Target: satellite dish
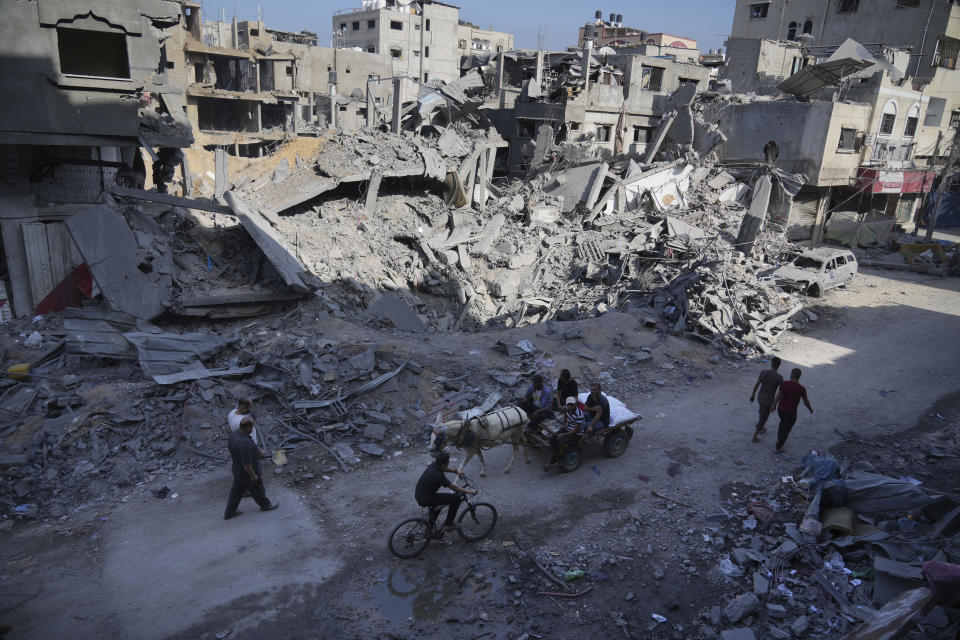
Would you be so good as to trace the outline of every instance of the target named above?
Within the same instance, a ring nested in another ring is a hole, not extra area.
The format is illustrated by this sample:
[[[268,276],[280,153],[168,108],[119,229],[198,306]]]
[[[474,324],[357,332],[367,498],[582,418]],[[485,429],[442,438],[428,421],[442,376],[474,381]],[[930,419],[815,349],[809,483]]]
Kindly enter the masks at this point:
[[[356,100],[362,100],[364,97],[364,91],[359,88],[355,88],[351,93],[351,97]]]
[[[600,48],[595,52],[599,55],[616,55],[616,50],[607,46],[605,46]]]
[[[814,35],[807,33],[799,35],[795,38],[805,45],[807,45],[814,40]]]

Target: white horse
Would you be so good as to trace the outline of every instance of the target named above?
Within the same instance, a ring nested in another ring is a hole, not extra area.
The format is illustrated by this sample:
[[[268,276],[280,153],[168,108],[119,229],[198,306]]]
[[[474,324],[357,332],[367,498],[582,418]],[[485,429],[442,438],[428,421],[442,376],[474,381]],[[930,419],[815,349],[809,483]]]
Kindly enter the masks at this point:
[[[510,443],[514,446],[511,458],[504,472],[508,474],[516,458],[518,449],[525,445],[524,425],[527,421],[527,414],[519,407],[507,407],[495,412],[463,421],[452,421],[436,425],[431,433],[430,448],[435,451],[441,451],[448,443],[467,452],[457,471],[461,472],[475,454],[480,460],[482,467],[480,476],[486,476],[486,467],[482,450],[501,444]],[[525,462],[529,463],[528,451],[524,447],[523,452]]]

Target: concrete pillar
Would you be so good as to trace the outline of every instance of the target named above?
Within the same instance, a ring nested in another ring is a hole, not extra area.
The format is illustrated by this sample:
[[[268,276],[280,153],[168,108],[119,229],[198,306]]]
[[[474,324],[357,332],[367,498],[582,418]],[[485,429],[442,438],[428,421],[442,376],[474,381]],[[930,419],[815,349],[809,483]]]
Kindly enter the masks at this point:
[[[337,106],[336,97],[337,93],[336,84],[330,84],[330,111],[329,116],[330,128],[337,128]]]
[[[366,123],[367,127],[373,127],[375,120],[375,102],[373,92],[374,87],[380,83],[372,79],[368,78],[366,89]]]
[[[811,240],[813,244],[818,244],[823,241],[824,229],[826,215],[831,197],[832,187],[828,187],[821,197],[818,205],[817,212],[812,232],[812,236]]]
[[[232,30],[231,47],[235,49],[239,49],[239,44],[238,25],[236,16],[234,16],[232,20]]]
[[[542,50],[538,50],[536,56],[536,62],[535,81],[538,86],[542,88],[543,84],[544,57],[544,53]]]
[[[399,134],[400,130],[400,119],[402,107],[401,92],[402,86],[400,77],[393,77],[393,104],[391,130],[394,134]]]
[[[476,171],[478,190],[478,207],[480,211],[484,211],[487,197],[487,188],[486,183],[488,178],[487,173],[488,161],[486,148],[479,155],[477,163]]]
[[[585,42],[582,63],[582,70],[585,82],[583,92],[585,96],[589,92],[590,84],[590,63],[592,55],[592,49],[593,43],[590,39]]]
[[[498,60],[497,83],[496,88],[498,96],[500,100],[500,108],[505,108],[505,98],[503,94],[504,68],[505,52],[501,52]]]

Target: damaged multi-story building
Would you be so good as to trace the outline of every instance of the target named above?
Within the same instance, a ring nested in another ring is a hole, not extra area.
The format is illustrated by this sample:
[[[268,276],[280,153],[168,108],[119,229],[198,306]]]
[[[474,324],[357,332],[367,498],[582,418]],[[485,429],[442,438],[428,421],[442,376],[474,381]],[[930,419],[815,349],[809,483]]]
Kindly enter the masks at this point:
[[[317,46],[317,36],[309,32],[294,33],[268,29],[263,21],[202,21],[200,5],[190,5],[198,19],[188,22],[186,40],[186,104],[189,117],[198,132],[199,144],[208,149],[224,147],[233,155],[260,156],[282,140],[299,135],[317,135],[330,126],[353,128],[364,124],[366,116],[368,83],[376,105],[386,105],[393,89],[390,83],[368,82],[393,75],[388,57],[375,53]]]
[[[788,232],[794,239],[821,239],[830,215],[857,220],[885,219],[907,226],[916,216],[935,179],[930,165],[945,159],[960,121],[960,73],[956,68],[960,33],[960,5],[944,0],[919,0],[880,4],[854,1],[758,2],[739,0],[737,4],[719,89],[735,94],[732,100],[720,102],[712,116],[729,139],[722,151],[722,161],[732,164],[761,161],[765,144],[775,143],[777,167],[805,176],[806,186],[785,206]]]
[[[333,17],[334,47],[340,49],[352,49],[389,56],[391,76],[402,76],[416,79],[422,82],[452,82],[461,76],[461,61],[477,53],[499,52],[513,49],[514,36],[507,33],[480,29],[477,25],[461,20],[459,7],[434,0],[363,0],[361,8],[339,11]]]
[[[567,52],[521,51],[504,53],[497,60],[495,91],[486,102],[491,118],[502,135],[510,141],[509,164],[512,171],[524,171],[534,160],[534,155],[545,153],[545,145],[574,140],[592,140],[603,158],[623,154],[641,157],[651,142],[664,110],[668,96],[682,86],[691,85],[696,90],[707,89],[711,70],[698,64],[639,54],[601,52],[589,44],[581,51]],[[549,133],[537,143],[543,125],[549,126]]]
[[[189,9],[172,0],[135,0],[119,3],[106,0],[88,0],[82,3],[53,0],[5,3],[0,33],[0,80],[7,89],[0,100],[0,151],[3,157],[3,178],[0,190],[0,232],[3,237],[5,290],[0,308],[5,317],[31,315],[74,305],[98,292],[96,274],[105,251],[131,252],[126,256],[145,278],[170,277],[137,258],[139,247],[129,228],[123,244],[110,246],[111,236],[101,232],[119,213],[100,204],[102,192],[119,183],[143,187],[149,166],[160,180],[176,169],[182,155],[177,150],[193,144],[193,134],[183,109],[181,75],[184,68],[182,20]]]

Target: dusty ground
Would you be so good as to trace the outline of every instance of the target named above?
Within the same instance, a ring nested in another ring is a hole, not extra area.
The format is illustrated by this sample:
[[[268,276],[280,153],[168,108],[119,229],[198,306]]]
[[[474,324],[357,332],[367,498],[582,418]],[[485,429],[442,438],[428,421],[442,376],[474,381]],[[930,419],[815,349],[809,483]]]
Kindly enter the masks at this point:
[[[607,388],[645,418],[624,457],[609,460],[594,449],[576,474],[543,474],[540,451],[504,476],[509,450],[490,451],[484,497],[502,513],[492,540],[476,545],[432,545],[421,558],[403,563],[390,557],[385,536],[400,517],[418,513],[411,490],[427,458],[420,442],[390,442],[391,457],[342,474],[318,448],[300,447],[281,475],[267,469],[268,493],[281,502],[279,511],[263,514],[247,499],[242,517],[226,523],[220,519],[228,486],[229,468],[154,477],[108,508],[82,507],[63,519],[17,526],[0,545],[0,623],[15,627],[6,638],[392,638],[450,636],[464,638],[568,637],[584,634],[660,638],[699,637],[709,622],[699,614],[725,601],[725,591],[700,536],[718,525],[702,516],[738,508],[752,491],[770,494],[810,448],[858,456],[925,480],[934,474],[956,487],[954,458],[929,456],[941,422],[955,434],[960,321],[960,280],[871,270],[813,306],[820,319],[801,334],[789,333],[780,344],[785,369],[802,366],[815,414],[802,412],[784,456],[773,456],[773,428],[760,445],[749,442],[756,409],[746,401],[761,364],[727,359],[711,364],[713,350],[668,337],[651,364],[626,368],[611,345],[620,339],[626,351],[658,342],[658,336],[624,313],[583,321],[585,345],[572,345],[547,326],[526,327],[496,335],[435,336],[415,341],[395,333],[376,336],[382,343],[398,342],[448,374],[476,371],[478,376],[494,365],[484,352],[498,339],[529,339],[583,381],[608,371],[616,381]],[[595,590],[576,600],[539,596],[545,582],[512,543],[511,534],[526,548],[546,554],[559,567],[588,569],[582,585]],[[335,323],[323,326],[324,335],[375,336],[371,330]],[[166,485],[179,496],[159,501],[150,490]],[[595,362],[566,352],[571,346],[600,354]],[[782,503],[777,519],[793,520],[793,504]],[[689,506],[674,505],[650,494],[656,490]],[[840,432],[867,439],[841,445]],[[653,612],[669,617],[669,624],[652,625]]]

